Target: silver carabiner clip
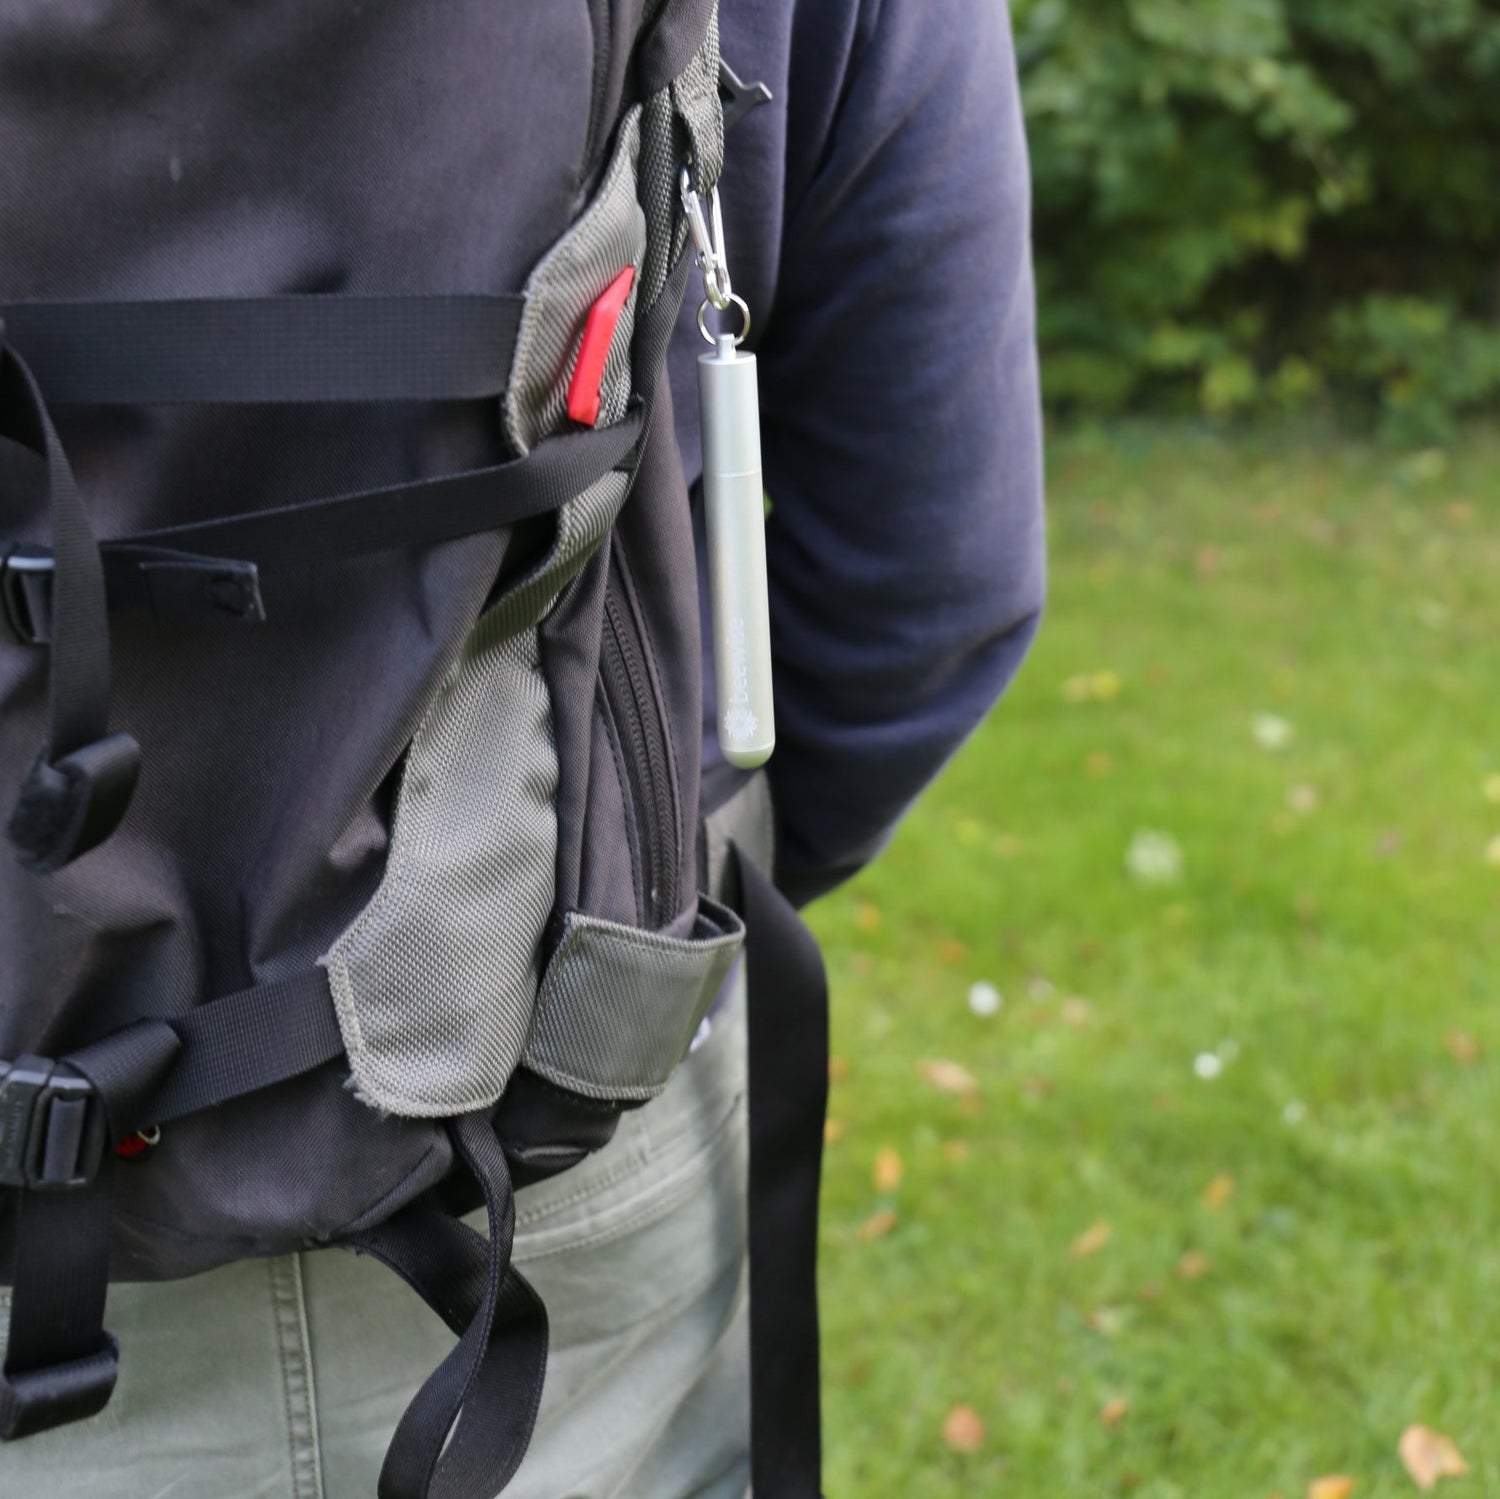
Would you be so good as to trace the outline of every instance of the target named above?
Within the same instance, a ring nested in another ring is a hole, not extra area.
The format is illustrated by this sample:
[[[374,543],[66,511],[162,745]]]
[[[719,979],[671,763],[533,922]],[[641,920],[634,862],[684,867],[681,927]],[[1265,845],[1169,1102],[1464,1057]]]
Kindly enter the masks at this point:
[[[695,260],[703,279],[705,297],[718,310],[727,310],[733,304],[733,291],[727,262],[722,215],[717,185],[710,191],[708,214],[705,213],[701,197],[692,186],[689,170],[685,165],[680,172],[679,187],[680,195],[695,253]]]

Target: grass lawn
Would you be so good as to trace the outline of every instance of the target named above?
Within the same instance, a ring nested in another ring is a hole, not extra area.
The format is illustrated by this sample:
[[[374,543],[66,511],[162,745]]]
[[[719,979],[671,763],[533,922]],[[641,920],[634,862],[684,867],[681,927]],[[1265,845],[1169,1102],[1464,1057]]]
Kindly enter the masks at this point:
[[[1053,577],[1050,611],[1035,652],[1010,696],[913,814],[880,865],[814,910],[835,986],[833,1119],[824,1202],[824,1328],[831,1497],[1301,1499],[1321,1475],[1350,1475],[1355,1499],[1416,1494],[1396,1452],[1403,1428],[1420,1421],[1452,1436],[1472,1469],[1438,1493],[1500,1496],[1500,501],[1500,437],[1473,434],[1452,452],[1408,458],[1340,441],[1220,439],[1196,431],[1130,428],[1061,442],[1051,454]],[[970,1009],[976,983],[1004,996],[993,1016]]]

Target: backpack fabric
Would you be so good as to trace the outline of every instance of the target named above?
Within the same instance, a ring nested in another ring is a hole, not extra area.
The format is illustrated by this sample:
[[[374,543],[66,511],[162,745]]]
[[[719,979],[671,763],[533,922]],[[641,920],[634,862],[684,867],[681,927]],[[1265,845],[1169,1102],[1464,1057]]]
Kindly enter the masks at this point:
[[[726,904],[709,896],[700,800],[701,655],[691,517],[662,360],[688,277],[678,174],[708,194],[724,157],[715,7],[700,0],[606,0],[542,9],[502,0],[325,8],[275,0],[263,5],[7,6],[0,14],[0,559],[0,799],[12,855],[0,858],[0,1254],[13,1305],[0,1394],[0,1438],[94,1416],[109,1399],[120,1354],[103,1325],[108,1280],[181,1278],[236,1259],[333,1244],[380,1258],[428,1300],[459,1340],[402,1418],[381,1477],[381,1495],[492,1495],[525,1452],[545,1367],[546,1311],[509,1262],[514,1187],[575,1165],[665,1085],[753,929],[751,1069],[786,1084],[787,1105],[752,1112],[752,1177],[784,1192],[752,1234],[753,1323],[816,1327],[810,1276],[822,1014],[815,952],[760,870],[721,848]],[[774,1443],[757,1409],[757,1494],[816,1494],[816,1364],[806,1334],[756,1358],[755,1391],[779,1416]],[[802,1055],[788,1068],[777,1049],[802,1031]],[[459,1221],[483,1202],[487,1236]]]

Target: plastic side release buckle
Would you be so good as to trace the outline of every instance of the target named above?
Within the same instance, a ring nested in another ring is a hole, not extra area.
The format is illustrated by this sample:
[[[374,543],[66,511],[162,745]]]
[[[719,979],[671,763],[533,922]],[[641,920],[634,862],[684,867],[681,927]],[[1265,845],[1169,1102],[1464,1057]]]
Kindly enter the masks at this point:
[[[16,643],[28,645],[43,645],[51,640],[51,587],[54,562],[52,553],[44,548],[28,545],[17,545],[0,560],[0,635]]]
[[[635,278],[635,269],[628,265],[614,279],[589,309],[568,390],[567,411],[572,421],[591,427],[597,424],[601,408],[601,388],[617,325]]]
[[[0,1077],[0,1186],[46,1191],[83,1187],[93,1181],[104,1153],[106,1132],[102,1106],[92,1085],[85,1078],[57,1072],[55,1062],[29,1054],[5,1065]]]

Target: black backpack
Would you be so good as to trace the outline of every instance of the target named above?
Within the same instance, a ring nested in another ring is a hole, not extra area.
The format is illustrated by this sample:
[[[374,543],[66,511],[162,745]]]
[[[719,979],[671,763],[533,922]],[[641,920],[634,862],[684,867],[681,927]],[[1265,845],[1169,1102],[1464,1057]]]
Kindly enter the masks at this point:
[[[0,859],[0,1262],[13,1299],[0,1394],[0,1439],[95,1416],[111,1397],[120,1350],[104,1328],[108,1281],[181,1278],[242,1257],[337,1245],[380,1258],[425,1297],[459,1337],[399,1424],[380,1480],[383,1499],[486,1499],[506,1486],[529,1442],[546,1360],[546,1312],[510,1262],[514,1187],[563,1171],[609,1140],[620,1114],[661,1092],[750,932],[753,1480],[757,1499],[813,1499],[819,1478],[813,1250],[827,1021],[816,948],[761,867],[701,831],[701,658],[692,521],[663,362],[690,273],[681,179],[707,200],[724,156],[716,12],[713,0],[590,0],[586,8],[481,0],[139,4],[10,6],[0,11],[0,796],[10,849]],[[460,1221],[483,1203],[487,1237]]]

